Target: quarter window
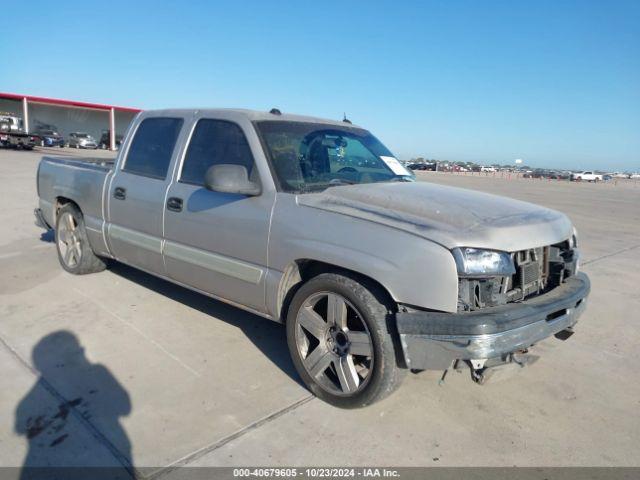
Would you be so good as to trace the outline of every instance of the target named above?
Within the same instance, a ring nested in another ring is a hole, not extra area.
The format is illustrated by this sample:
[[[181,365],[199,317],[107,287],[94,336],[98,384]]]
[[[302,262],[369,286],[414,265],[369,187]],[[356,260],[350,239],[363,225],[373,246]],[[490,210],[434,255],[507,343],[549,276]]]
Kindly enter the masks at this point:
[[[159,117],[145,119],[140,124],[131,143],[123,170],[130,173],[160,179],[165,179],[174,149],[183,121],[179,118],[163,118]]]
[[[254,162],[249,145],[243,132],[237,124],[223,120],[203,119],[197,123],[187,150],[180,178],[181,182],[199,185],[204,185],[205,174],[211,166],[221,164],[232,164],[244,166],[251,177]]]

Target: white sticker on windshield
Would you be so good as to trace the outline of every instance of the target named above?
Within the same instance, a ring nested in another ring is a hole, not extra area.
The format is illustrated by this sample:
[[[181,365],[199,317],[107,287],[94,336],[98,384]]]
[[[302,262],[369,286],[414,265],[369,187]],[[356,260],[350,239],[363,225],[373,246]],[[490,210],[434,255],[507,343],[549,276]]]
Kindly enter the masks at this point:
[[[395,157],[387,156],[380,156],[380,157],[392,171],[395,175],[402,175],[404,176],[411,175],[407,170]]]

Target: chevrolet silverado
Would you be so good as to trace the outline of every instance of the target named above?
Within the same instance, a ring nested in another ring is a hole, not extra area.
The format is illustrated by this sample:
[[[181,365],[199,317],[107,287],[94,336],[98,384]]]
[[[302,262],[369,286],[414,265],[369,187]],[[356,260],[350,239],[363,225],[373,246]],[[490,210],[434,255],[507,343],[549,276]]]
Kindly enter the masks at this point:
[[[468,369],[472,379],[481,384],[495,372],[518,370],[535,358],[528,349],[549,336],[567,340],[585,307],[590,285],[587,276],[579,271],[576,231],[563,213],[516,200],[417,180],[371,132],[347,122],[269,112],[227,109],[145,111],[133,120],[115,161],[43,156],[37,174],[39,205],[35,212],[39,225],[53,229],[61,268],[75,275],[102,271],[109,261],[118,261],[286,325],[287,342],[294,365],[308,388],[321,399],[343,408],[363,407],[388,395],[398,386],[406,371]]]

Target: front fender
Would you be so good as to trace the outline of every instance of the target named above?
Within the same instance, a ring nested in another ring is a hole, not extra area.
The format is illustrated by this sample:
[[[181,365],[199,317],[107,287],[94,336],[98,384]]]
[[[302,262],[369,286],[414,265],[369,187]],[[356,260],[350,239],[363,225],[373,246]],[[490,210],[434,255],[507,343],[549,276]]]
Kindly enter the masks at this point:
[[[283,272],[293,262],[305,259],[319,261],[354,271],[374,279],[384,287],[396,302],[434,310],[453,312],[457,311],[458,281],[455,263],[450,251],[439,245],[412,234],[389,227],[339,214],[301,206],[291,202],[278,201],[274,213],[269,245],[269,270]],[[268,288],[267,297],[278,295]],[[272,299],[268,298],[267,304],[272,304]]]

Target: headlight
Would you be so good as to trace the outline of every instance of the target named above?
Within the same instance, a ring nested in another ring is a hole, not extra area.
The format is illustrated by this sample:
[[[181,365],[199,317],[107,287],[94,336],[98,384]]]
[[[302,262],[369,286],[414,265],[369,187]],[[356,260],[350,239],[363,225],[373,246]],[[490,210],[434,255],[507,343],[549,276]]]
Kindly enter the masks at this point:
[[[459,276],[471,276],[475,277],[490,276],[509,276],[515,274],[515,268],[513,260],[510,254],[502,252],[464,247],[465,248],[456,248],[452,251],[457,267]]]
[[[569,247],[573,249],[577,247],[577,241],[578,235],[577,231],[574,226],[573,228],[573,232],[572,236],[569,241]]]
[[[573,226],[573,232],[572,236],[569,241],[569,247],[573,250],[573,254],[575,261],[575,269],[574,273],[578,273],[580,268],[580,253],[577,248],[578,244],[578,235],[577,230]]]

